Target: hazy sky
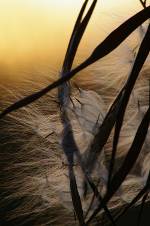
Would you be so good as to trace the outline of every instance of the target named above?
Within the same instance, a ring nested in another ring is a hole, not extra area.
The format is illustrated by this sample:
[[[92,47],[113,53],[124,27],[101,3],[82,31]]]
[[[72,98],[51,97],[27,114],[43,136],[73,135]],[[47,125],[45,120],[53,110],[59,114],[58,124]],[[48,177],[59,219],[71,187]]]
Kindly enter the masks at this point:
[[[0,0],[0,26],[1,30],[0,35],[0,78],[8,77],[7,72],[14,67],[27,66],[39,67],[45,65],[60,65],[62,61],[62,56],[64,55],[68,40],[74,23],[83,1],[81,0]],[[87,54],[95,47],[96,43],[100,42],[112,29],[133,14],[138,11],[141,7],[138,0],[99,0],[92,19],[90,23],[81,46],[81,57]]]

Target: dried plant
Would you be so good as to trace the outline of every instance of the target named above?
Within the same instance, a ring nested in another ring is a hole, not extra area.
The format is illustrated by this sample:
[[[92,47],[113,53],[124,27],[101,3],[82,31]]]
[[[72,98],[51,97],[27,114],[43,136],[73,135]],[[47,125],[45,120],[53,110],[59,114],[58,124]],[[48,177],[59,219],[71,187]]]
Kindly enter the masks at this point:
[[[98,0],[94,0],[85,15],[84,14],[89,0],[85,0],[74,27],[69,43],[59,79],[41,90],[14,103],[1,112],[0,119],[5,121],[5,117],[10,113],[28,105],[48,94],[53,88],[58,88],[58,99],[60,110],[60,119],[63,130],[61,138],[61,145],[66,160],[65,164],[68,168],[69,184],[74,212],[80,226],[93,225],[100,225],[96,220],[100,217],[102,212],[106,214],[107,220],[111,225],[115,225],[119,218],[130,208],[134,205],[139,204],[142,198],[141,209],[138,222],[140,222],[145,201],[149,199],[150,179],[148,172],[150,168],[146,169],[146,178],[144,178],[145,184],[133,199],[116,215],[113,214],[113,205],[111,202],[125,182],[131,171],[135,166],[142,152],[149,135],[150,113],[150,103],[148,103],[145,112],[141,114],[140,106],[139,104],[140,119],[140,123],[134,134],[133,140],[128,146],[120,165],[116,168],[116,164],[119,146],[119,142],[124,125],[127,110],[141,71],[149,53],[150,47],[150,24],[139,47],[132,66],[131,71],[123,86],[114,100],[109,109],[104,115],[100,110],[92,122],[91,131],[92,139],[89,138],[88,143],[83,153],[76,139],[75,127],[72,121],[76,118],[79,127],[83,129],[83,122],[90,124],[84,117],[87,112],[83,110],[84,104],[88,110],[86,104],[82,103],[82,96],[86,97],[87,93],[70,82],[71,78],[79,72],[107,55],[119,46],[127,37],[147,20],[150,18],[150,6],[146,6],[146,1],[140,1],[144,9],[137,13],[122,24],[116,29],[102,42],[98,45],[87,59],[77,67],[72,69],[73,63],[81,40],[84,34]],[[94,173],[98,173],[97,165],[110,138],[112,142],[112,148],[108,164],[108,174],[105,183],[105,191],[101,193],[99,186],[100,181],[95,182],[93,178]],[[75,169],[76,161],[79,166],[84,179],[82,183],[84,188],[84,195],[81,197],[78,180]],[[83,199],[88,197],[87,191],[90,187],[92,194],[85,211],[83,205]],[[96,103],[98,97],[94,95],[93,99]],[[54,133],[46,134],[46,139]],[[58,120],[59,116],[55,115],[56,119]]]

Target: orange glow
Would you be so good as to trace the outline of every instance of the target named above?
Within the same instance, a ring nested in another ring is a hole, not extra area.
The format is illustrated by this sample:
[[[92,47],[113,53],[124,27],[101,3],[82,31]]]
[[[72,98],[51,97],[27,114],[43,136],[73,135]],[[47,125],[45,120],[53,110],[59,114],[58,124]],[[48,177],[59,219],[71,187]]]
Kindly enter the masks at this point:
[[[0,25],[1,29],[0,38],[0,66],[1,72],[13,66],[17,67],[20,65],[33,65],[38,67],[40,65],[60,65],[67,46],[67,43],[80,8],[84,0],[12,0],[0,0]],[[86,52],[86,54],[92,50],[96,43],[100,41],[110,30],[118,19],[119,23],[134,13],[140,6],[137,0],[126,0],[125,2],[121,0],[106,0],[104,1],[98,1],[98,3],[95,12],[87,30],[85,37],[81,45],[82,55]],[[122,15],[118,13],[121,11],[128,5],[130,9],[127,15],[119,17],[115,15]],[[0,78],[4,77],[2,72]],[[114,18],[114,23],[112,22]]]

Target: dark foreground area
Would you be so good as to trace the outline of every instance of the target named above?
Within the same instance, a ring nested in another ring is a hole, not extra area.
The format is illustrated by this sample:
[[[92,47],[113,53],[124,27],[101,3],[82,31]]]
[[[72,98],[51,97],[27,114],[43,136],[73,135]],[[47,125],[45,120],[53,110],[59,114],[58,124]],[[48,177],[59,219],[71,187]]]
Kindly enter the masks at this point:
[[[138,207],[134,208],[132,208],[127,214],[122,217],[118,223],[118,226],[139,226],[137,220],[140,208]],[[150,202],[146,204],[145,203],[145,207],[143,212],[140,226],[149,226],[150,224]]]
[[[148,203],[146,203],[144,209],[142,216],[140,225],[138,223],[138,216],[140,209],[140,207],[137,207],[133,208],[127,213],[118,221],[117,226],[148,226],[150,225],[150,202]],[[6,222],[5,217],[4,217],[6,212],[3,209],[1,212],[2,214],[0,220],[0,226],[29,226],[36,225],[36,223],[32,221],[25,222],[27,221],[27,219],[22,217],[19,221],[12,221]],[[42,221],[43,216],[42,215],[40,220],[39,218],[39,222]],[[9,208],[7,211],[9,212]],[[68,226],[66,225],[64,224],[64,226]],[[51,226],[53,225],[48,225]],[[97,225],[100,226],[102,225]],[[111,226],[110,224],[109,226]],[[10,208],[11,210],[11,207]]]

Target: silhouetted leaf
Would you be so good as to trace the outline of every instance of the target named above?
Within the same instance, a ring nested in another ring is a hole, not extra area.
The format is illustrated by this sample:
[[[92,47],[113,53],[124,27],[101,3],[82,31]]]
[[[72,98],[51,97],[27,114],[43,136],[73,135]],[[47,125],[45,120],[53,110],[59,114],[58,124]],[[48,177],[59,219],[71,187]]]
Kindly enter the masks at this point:
[[[63,141],[62,142],[66,144],[62,146],[65,152],[68,159],[71,154],[75,155],[74,154],[74,150],[75,151],[79,159],[81,167],[85,176],[95,195],[99,200],[99,201],[102,199],[98,191],[98,190],[92,181],[92,179],[86,174],[86,170],[83,163],[81,158],[80,153],[76,145],[73,134],[69,119],[67,115],[66,106],[66,100],[69,99],[69,88],[70,88],[69,84],[62,84],[59,90],[59,97],[61,106],[63,109],[61,116],[63,124],[64,124],[64,128],[66,135],[70,130],[71,137],[68,133],[68,135],[63,137]],[[84,32],[87,25],[94,9],[97,1],[93,1],[93,3],[87,13],[82,22],[80,21],[83,15],[85,7],[86,7],[87,2],[86,0],[80,12],[77,20],[70,40],[65,58],[61,75],[63,77],[64,73],[70,71],[77,49]],[[74,171],[72,165],[73,163],[70,162],[68,167],[69,169],[69,174],[71,193],[74,209],[80,224],[84,226],[84,222],[82,206],[80,198],[77,187],[76,180],[74,173]],[[104,205],[104,210],[106,213],[112,224],[115,225],[115,223],[107,207],[107,206]],[[70,150],[73,153],[69,153],[67,150],[71,142]]]
[[[90,19],[97,2],[97,0],[94,0],[88,11],[82,21],[81,20],[87,4],[89,2],[87,1],[86,0],[80,12],[74,28],[73,31],[69,44],[67,52],[64,63],[63,70],[63,74],[69,71],[70,71],[71,68],[79,45],[86,28]]]
[[[74,155],[78,150],[78,149],[74,140],[73,134],[72,132],[71,125],[66,129],[65,128],[64,133],[62,142],[62,146],[67,158],[68,164],[69,177],[70,183],[70,187],[72,200],[74,209],[77,217],[80,224],[80,226],[85,226],[83,214],[83,211],[80,197],[77,186],[76,182],[76,178],[75,178],[73,166],[74,164]]]
[[[129,100],[131,94],[137,79],[144,63],[145,62],[150,50],[150,44],[149,46],[150,40],[150,24],[147,31],[147,32],[144,38],[140,47],[136,58],[131,72],[129,77],[125,85],[125,90],[121,105],[120,104],[120,109],[119,109],[115,127],[115,131],[113,145],[112,155],[110,163],[109,173],[108,186],[109,188],[111,177],[113,172],[113,168],[115,160],[116,150],[117,152],[117,147],[119,139],[120,132],[122,127],[124,116]]]
[[[103,201],[102,202],[99,206],[94,212],[90,218],[87,223],[89,223],[97,214],[101,209],[102,207],[102,203],[108,204],[107,203],[112,197],[118,189],[128,174],[130,170],[131,170],[139,155],[146,137],[150,122],[150,107],[149,107],[138,129],[132,144],[122,165],[118,171],[115,174],[112,179],[109,189],[104,197]]]
[[[78,38],[77,35],[79,28],[80,24],[81,26],[81,21],[85,10],[89,0],[85,0],[79,14],[74,27],[70,40],[68,46],[64,60],[62,72],[63,74],[69,71],[70,71],[75,55],[77,49],[79,44],[79,42],[77,43],[76,39]]]
[[[81,21],[86,7],[88,2],[89,1],[85,1],[82,7],[76,22],[70,39],[66,54],[63,65],[61,75],[62,79],[65,75],[65,73],[69,73],[72,67],[73,62],[79,45],[86,28],[90,19],[94,9],[97,2],[97,0],[94,0],[92,4],[84,18],[83,21]],[[61,104],[66,103],[69,97],[70,93],[70,88],[68,84],[66,83],[64,83],[59,89],[59,99]]]
[[[69,166],[69,170],[70,186],[71,192],[73,205],[75,210],[75,212],[79,221],[80,226],[86,226],[85,222],[84,221],[82,206],[78,190],[75,177],[73,170],[73,166]]]
[[[140,0],[141,3],[144,8],[146,8],[146,0],[142,1],[144,0]]]
[[[65,153],[68,160],[69,165],[68,166],[70,183],[70,187],[73,205],[74,209],[80,225],[83,226],[85,225],[84,220],[82,205],[80,198],[80,197],[77,186],[76,179],[74,174],[73,163],[74,154],[75,152],[79,153],[79,151],[75,142],[72,129],[68,115],[66,109],[66,103],[68,103],[70,93],[70,88],[69,84],[63,83],[59,89],[59,94],[58,92],[61,108],[63,110],[61,113],[61,118],[64,128],[64,133],[65,133],[62,139],[63,148],[64,152]],[[91,6],[82,22],[81,22],[88,0],[86,0],[83,5],[80,12],[74,27],[69,43],[64,61],[61,74],[61,77],[63,77],[65,73],[69,72],[71,69],[75,55],[87,25],[89,21],[96,4],[97,0],[96,1],[94,0],[92,5]]]

